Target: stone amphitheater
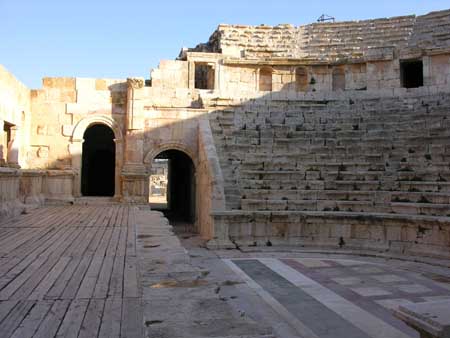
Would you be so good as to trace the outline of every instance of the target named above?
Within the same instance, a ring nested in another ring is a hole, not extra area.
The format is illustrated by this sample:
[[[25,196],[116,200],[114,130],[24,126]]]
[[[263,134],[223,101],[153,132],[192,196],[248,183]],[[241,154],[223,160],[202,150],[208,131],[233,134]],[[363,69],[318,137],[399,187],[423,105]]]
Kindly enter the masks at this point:
[[[146,207],[149,196],[149,179],[155,159],[169,159],[168,208],[179,218],[192,224],[210,248],[282,245],[356,250],[361,249],[450,258],[450,9],[421,16],[408,16],[351,22],[317,23],[296,27],[290,25],[264,26],[220,25],[207,42],[192,48],[183,48],[176,60],[165,60],[145,79],[44,78],[42,89],[28,89],[4,68],[0,66],[0,119],[4,126],[0,131],[0,216],[5,219],[47,204],[123,203]]]

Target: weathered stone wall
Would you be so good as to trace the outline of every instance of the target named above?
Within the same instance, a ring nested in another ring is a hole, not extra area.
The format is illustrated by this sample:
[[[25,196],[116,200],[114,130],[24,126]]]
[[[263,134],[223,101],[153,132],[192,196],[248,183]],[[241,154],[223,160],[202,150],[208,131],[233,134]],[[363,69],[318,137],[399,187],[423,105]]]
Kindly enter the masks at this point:
[[[120,125],[124,126],[124,119],[126,108],[126,86],[122,80],[75,78],[43,78],[43,89],[32,91],[31,99],[32,111],[31,136],[27,158],[27,167],[34,168],[68,169],[72,164],[72,155],[69,148],[72,141],[73,132],[76,125],[85,118],[97,115],[110,117]]]
[[[216,233],[212,213],[214,211],[225,211],[224,179],[217,154],[209,122],[206,117],[202,117],[199,122],[199,135],[198,139],[199,145],[199,159],[197,167],[198,205],[198,229],[203,238],[210,240],[210,246],[215,245],[219,247],[223,247],[231,244],[227,239],[220,241],[220,235]]]
[[[371,49],[395,48],[409,54],[418,49],[445,49],[450,47],[450,37],[448,24],[450,20],[450,11],[440,11],[417,17],[415,15],[381,19],[331,23],[317,23],[295,27],[291,25],[268,26],[220,25],[211,37],[209,43],[209,52],[221,52],[225,55],[252,59],[271,58],[291,58],[330,62],[369,57]],[[204,45],[200,45],[198,51],[208,50]]]
[[[8,164],[16,167],[20,165],[24,165],[24,148],[28,142],[28,138],[30,111],[30,90],[18,80],[2,66],[0,64],[0,165]],[[9,146],[6,141],[6,133],[4,130],[4,124],[10,125],[10,133],[11,141]]]

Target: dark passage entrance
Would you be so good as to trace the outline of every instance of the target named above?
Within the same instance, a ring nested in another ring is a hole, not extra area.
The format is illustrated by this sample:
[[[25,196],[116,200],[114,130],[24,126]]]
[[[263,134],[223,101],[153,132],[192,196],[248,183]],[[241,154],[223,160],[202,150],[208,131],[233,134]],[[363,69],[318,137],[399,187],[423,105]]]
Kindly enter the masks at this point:
[[[114,196],[115,170],[115,153],[114,132],[108,127],[100,124],[89,127],[84,134],[84,140],[82,154],[82,168],[81,191],[83,196]]]
[[[167,150],[158,155],[153,162],[153,169],[160,168],[165,161],[167,168],[166,173],[167,185],[165,192],[165,198],[166,204],[156,204],[151,207],[154,209],[161,209],[171,221],[193,223],[195,220],[195,171],[193,163],[189,156],[183,152],[176,150]]]
[[[420,60],[408,60],[406,61],[401,61],[400,65],[401,77],[401,81],[402,87],[407,88],[415,88],[423,86],[423,62]]]

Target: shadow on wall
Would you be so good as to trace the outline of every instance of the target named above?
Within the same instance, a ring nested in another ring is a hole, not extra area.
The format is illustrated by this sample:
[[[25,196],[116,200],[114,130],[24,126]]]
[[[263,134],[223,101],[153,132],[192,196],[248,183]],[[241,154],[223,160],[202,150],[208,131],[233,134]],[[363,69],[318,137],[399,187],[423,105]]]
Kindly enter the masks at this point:
[[[436,196],[430,191],[420,190],[427,182],[435,187],[446,187],[448,170],[436,171],[446,155],[429,143],[411,141],[428,137],[436,145],[442,143],[443,148],[450,136],[443,108],[450,106],[449,94],[439,94],[427,97],[423,88],[402,92],[414,102],[406,106],[402,97],[392,95],[382,98],[368,92],[303,93],[290,90],[296,84],[287,84],[280,92],[265,92],[259,97],[243,101],[220,97],[211,91],[202,91],[194,107],[160,107],[148,104],[133,112],[132,128],[105,114],[88,115],[78,123],[71,138],[72,170],[23,171],[20,186],[21,202],[41,201],[43,194],[47,199],[70,200],[81,195],[83,152],[83,135],[96,126],[103,125],[113,130],[115,141],[115,196],[127,202],[144,203],[148,201],[148,179],[154,158],[163,152],[177,150],[187,155],[194,164],[195,202],[184,201],[195,206],[195,226],[205,239],[220,240],[223,246],[229,237],[237,243],[249,244],[263,242],[308,243],[357,246],[363,242],[370,248],[381,248],[390,245],[392,230],[399,231],[398,241],[408,244],[418,242],[417,249],[429,250],[428,246],[449,247],[441,238],[450,238],[450,223],[445,215],[441,215],[441,230],[430,225],[436,215],[422,208],[414,215],[413,208],[422,196],[433,206]],[[431,111],[427,125],[413,119],[405,120],[406,114],[419,115]],[[416,228],[416,236],[404,238],[403,229]],[[386,117],[391,116],[394,129],[386,129]],[[450,199],[450,188],[439,193]],[[370,227],[385,230],[371,232]]]

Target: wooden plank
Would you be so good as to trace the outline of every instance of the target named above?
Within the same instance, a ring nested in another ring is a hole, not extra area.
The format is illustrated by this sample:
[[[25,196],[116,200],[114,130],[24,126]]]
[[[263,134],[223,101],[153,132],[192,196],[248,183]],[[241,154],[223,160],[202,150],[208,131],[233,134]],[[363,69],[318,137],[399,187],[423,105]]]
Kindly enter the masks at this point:
[[[58,255],[60,256],[65,255],[67,248],[79,237],[81,232],[79,228],[66,227],[61,229],[61,232],[63,232],[62,236],[59,237],[58,240],[51,245],[51,243],[45,243],[46,249],[39,255],[43,255],[52,256]]]
[[[62,299],[74,299],[78,291],[80,285],[89,267],[92,257],[82,257],[81,261],[73,275],[73,276],[69,281],[62,295],[61,296]]]
[[[123,256],[116,256],[114,259],[114,264],[110,282],[108,293],[108,297],[122,297],[123,290],[124,272],[125,257]]]
[[[22,214],[18,216],[14,217],[11,218],[1,223],[2,228],[3,227],[19,227],[23,224],[29,222],[29,220],[36,219],[42,219],[42,216],[44,216],[48,213],[47,209],[49,208],[47,207],[43,207],[36,209],[32,210],[26,214]]]
[[[106,227],[105,233],[94,254],[96,256],[101,256],[101,257],[105,256],[108,245],[112,235],[113,230],[112,227],[108,227],[107,229]]]
[[[122,221],[124,207],[122,206],[117,206],[116,209],[116,215],[113,226],[120,227],[121,225],[121,219]]]
[[[126,255],[127,233],[127,227],[120,227],[120,235],[116,253],[116,256],[124,256]]]
[[[112,271],[113,269],[114,257],[108,257],[108,256],[103,259],[103,263],[101,269],[94,291],[93,298],[106,298],[108,293]]]
[[[122,313],[122,298],[108,298],[105,303],[104,311],[98,338],[119,338],[120,336],[121,323]]]
[[[72,301],[60,326],[56,336],[57,338],[61,337],[70,338],[77,338],[82,324],[83,319],[89,303],[89,300],[84,300],[78,299]]]
[[[104,208],[98,208],[101,210],[101,214],[94,225],[95,226],[107,226],[107,208],[103,207]]]
[[[61,257],[49,272],[45,276],[44,278],[39,284],[33,291],[27,299],[34,300],[42,300],[55,282],[59,276],[64,270],[67,265],[72,259],[69,257]]]
[[[14,267],[22,260],[22,258],[14,257],[10,258],[8,258],[2,259],[2,261],[0,265],[0,277],[1,277],[7,273]]]
[[[18,301],[1,301],[0,304],[0,324],[3,320],[18,303]]]
[[[78,337],[81,338],[88,338],[97,337],[100,327],[102,317],[105,303],[105,301],[101,299],[91,299],[84,318]]]
[[[74,255],[84,255],[90,245],[90,243],[94,240],[95,236],[101,229],[96,227],[94,228],[86,228],[87,230],[87,237],[84,242],[85,243],[80,243],[80,244],[74,252]]]
[[[122,314],[121,337],[125,338],[143,338],[143,322],[142,305],[140,299],[129,299],[125,298],[123,299]]]
[[[33,338],[45,338],[54,337],[56,334],[65,315],[70,304],[70,301],[66,300],[58,300],[53,303],[53,305],[40,325]]]
[[[59,239],[64,236],[66,236],[65,234],[71,231],[70,229],[54,229],[50,228],[51,230],[43,236],[39,237],[36,241],[29,243],[25,246],[18,248],[10,254],[16,256],[21,256],[32,255],[37,256],[41,254],[45,251],[52,247],[52,244],[59,243]]]
[[[36,303],[32,301],[20,301],[9,313],[5,319],[4,319],[0,325],[0,332],[3,337],[10,337],[13,333],[19,326],[25,317],[31,309]]]
[[[94,226],[99,218],[100,217],[102,216],[102,208],[98,207],[96,207],[92,212],[89,220],[86,226],[90,227]]]
[[[137,263],[137,259],[134,257],[126,257],[124,271],[124,288],[123,292],[124,294],[124,298],[136,297],[140,297],[139,286],[138,270]]]
[[[114,207],[108,207],[107,213],[106,216],[104,223],[104,226],[112,226],[111,222],[114,212]]]
[[[81,261],[81,257],[68,257],[70,260],[66,266],[64,270],[60,275],[44,297],[46,299],[59,299],[70,280],[71,280],[74,273]]]
[[[26,281],[26,282],[21,285],[10,297],[12,299],[16,299],[18,300],[23,299],[27,299],[27,298],[39,284],[41,281],[49,272],[58,261],[60,257],[56,256],[50,256],[39,268],[35,270],[31,276]]]
[[[14,332],[10,338],[31,338],[34,334],[38,328],[41,323],[44,319],[54,303],[47,301],[43,301],[41,302],[37,302],[36,304],[24,319],[18,328]]]
[[[23,259],[3,276],[0,279],[0,290],[1,290],[5,287],[14,279],[22,273],[36,258],[37,257],[32,256],[28,256]]]
[[[94,255],[95,251],[97,250],[98,246],[102,239],[105,234],[106,228],[98,227],[96,227],[97,231],[97,232],[91,242],[90,242],[88,247],[84,254],[85,255]]]
[[[118,243],[120,235],[120,228],[118,227],[113,227],[113,232],[105,255],[108,256],[114,256],[116,253]]]
[[[31,244],[39,241],[43,237],[52,232],[52,228],[46,228],[44,229],[31,229],[23,230],[17,234],[17,238],[15,237],[9,238],[9,242],[2,246],[2,252],[6,253],[9,257],[14,255],[14,250],[18,250],[20,248],[24,249],[28,248]]]
[[[33,275],[35,271],[39,269],[39,267],[45,263],[47,257],[37,257],[32,264],[19,275],[15,278],[5,287],[0,291],[0,300],[7,300]]]
[[[80,234],[76,239],[72,240],[65,253],[65,255],[74,256],[81,256],[81,254],[84,250],[89,244],[92,239],[92,237],[90,234],[91,228],[76,227],[78,232],[79,230]]]
[[[81,284],[76,296],[77,299],[82,299],[91,298],[95,287],[102,264],[104,257],[94,256],[92,260],[88,270]]]
[[[127,220],[128,225],[127,226],[128,231],[127,238],[127,246],[126,255],[129,256],[136,256],[136,237],[135,226],[135,222],[128,222]]]

